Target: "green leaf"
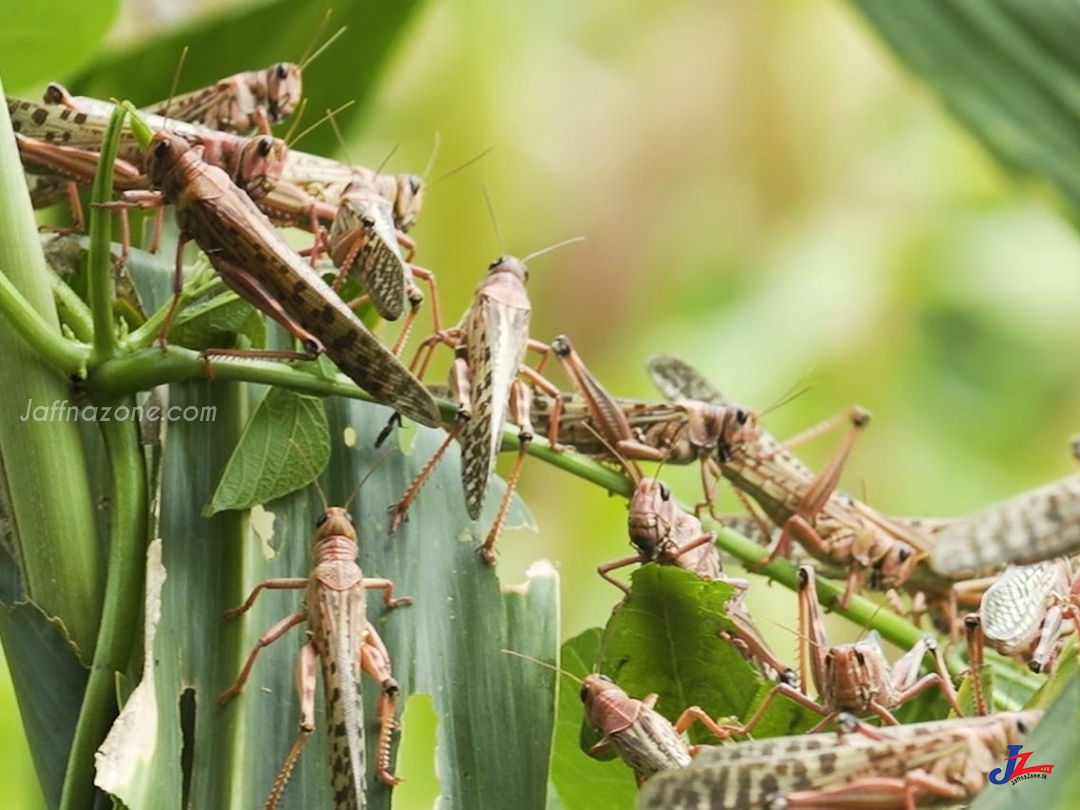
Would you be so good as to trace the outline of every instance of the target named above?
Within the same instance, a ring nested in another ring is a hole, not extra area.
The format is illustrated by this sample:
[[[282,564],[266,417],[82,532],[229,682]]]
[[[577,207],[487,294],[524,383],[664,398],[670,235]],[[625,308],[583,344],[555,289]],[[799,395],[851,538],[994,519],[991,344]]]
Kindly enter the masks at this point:
[[[256,409],[230,459],[211,499],[203,511],[205,518],[227,509],[246,509],[293,492],[307,484],[328,462],[330,450],[327,434],[327,424],[321,400],[277,388],[271,388]]]
[[[118,0],[99,0],[92,2],[77,0],[40,0],[40,2],[5,4],[0,35],[0,72],[9,91],[17,93],[27,88],[57,79],[83,66],[97,53],[116,15],[119,4]]]
[[[171,386],[170,405],[218,407],[215,423],[173,422],[166,437],[160,532],[165,573],[160,621],[153,642],[157,740],[143,744],[148,762],[111,787],[132,810],[168,808],[193,807],[261,807],[295,737],[300,712],[294,685],[296,655],[304,634],[299,629],[261,651],[242,694],[221,709],[214,699],[236,679],[244,658],[266,628],[299,608],[302,592],[268,590],[242,619],[223,620],[221,611],[240,603],[253,586],[268,577],[304,577],[312,569],[308,541],[324,502],[311,487],[256,509],[249,524],[239,512],[225,512],[204,520],[192,506],[207,499],[213,472],[223,467],[240,431],[246,396],[236,385],[202,382]],[[475,553],[492,516],[491,509],[479,523],[468,520],[460,490],[457,446],[434,472],[401,530],[387,538],[387,506],[398,498],[445,434],[423,429],[413,455],[394,454],[381,464],[350,506],[360,537],[360,562],[366,575],[391,578],[397,595],[413,595],[415,604],[387,611],[377,599],[369,599],[368,615],[387,645],[403,698],[418,691],[431,695],[439,715],[438,754],[443,806],[468,808],[489,806],[544,807],[554,708],[553,673],[500,652],[510,648],[543,660],[553,660],[557,646],[557,580],[549,565],[535,569],[525,587],[501,588],[495,574]],[[384,406],[325,399],[332,453],[321,483],[331,503],[341,504],[384,452],[371,446],[390,412]],[[317,704],[317,726],[285,791],[283,807],[330,807],[331,800],[321,705]],[[369,681],[363,684],[369,764],[372,760],[377,687]],[[369,778],[369,807],[389,808],[390,790]],[[191,783],[178,779],[180,749],[191,755]],[[121,751],[135,744],[113,739]]]
[[[231,292],[225,292],[208,300],[199,302],[183,310],[176,318],[170,329],[169,342],[198,350],[230,344],[235,341],[235,335],[244,334],[255,349],[262,348],[266,340],[266,331],[264,321],[250,305]]]
[[[188,26],[142,43],[131,50],[103,58],[72,84],[80,93],[100,98],[124,97],[143,105],[167,99],[182,48],[191,48],[184,66],[179,91],[208,86],[233,73],[265,68],[279,61],[300,61],[318,32],[326,10],[325,5],[298,3],[293,0],[278,0],[268,3],[246,4],[219,15],[201,18]],[[337,116],[339,126],[344,128],[359,115],[402,29],[421,4],[416,0],[384,3],[373,0],[348,0],[334,5],[328,32],[346,25],[346,33],[304,70],[303,79],[311,120],[325,111],[352,100],[359,102]],[[303,150],[325,155],[338,145],[332,128],[324,126],[304,138]],[[324,31],[320,41],[330,36]]]
[[[558,709],[551,777],[563,806],[569,810],[621,810],[633,806],[637,793],[633,774],[621,760],[600,761],[586,754],[580,744],[583,710],[578,688],[566,679],[561,679],[559,688]],[[567,673],[582,679],[593,671],[593,666],[600,656],[603,631],[598,627],[586,631],[564,643],[560,651],[560,665]]]
[[[1065,198],[1075,212],[1080,209],[1080,141],[1076,136],[1080,123],[1080,55],[1074,45],[1080,29],[1080,8],[1072,4],[996,0],[852,0],[902,61],[928,83],[946,105],[1008,168],[1048,184]]]
[[[19,696],[20,711],[43,794],[50,808],[58,805],[63,785],[65,767],[87,678],[87,670],[81,665],[63,628],[57,620],[49,618],[33,604],[25,603],[10,607],[0,606],[0,634],[15,690]]]
[[[735,628],[726,615],[726,606],[736,590],[727,582],[705,580],[693,573],[676,567],[649,564],[635,572],[630,597],[614,612],[606,630],[602,670],[633,697],[644,698],[647,694],[658,693],[657,710],[673,721],[688,707],[697,705],[715,719],[734,716],[745,720],[773,686],[722,634],[730,634]],[[779,736],[805,731],[819,721],[820,717],[782,697],[773,703],[755,730],[755,737]],[[716,742],[713,737],[698,730],[691,726],[691,739],[700,742]]]

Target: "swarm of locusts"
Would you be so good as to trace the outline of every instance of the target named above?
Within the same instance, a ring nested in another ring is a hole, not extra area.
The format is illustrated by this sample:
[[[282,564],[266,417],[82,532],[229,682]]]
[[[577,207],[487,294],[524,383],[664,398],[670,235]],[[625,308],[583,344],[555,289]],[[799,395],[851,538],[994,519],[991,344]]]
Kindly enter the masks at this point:
[[[527,259],[501,255],[479,276],[473,300],[454,326],[443,326],[434,275],[414,262],[417,246],[407,234],[421,212],[427,182],[414,174],[390,174],[290,149],[269,127],[293,113],[301,97],[301,67],[284,62],[152,105],[138,113],[150,132],[124,129],[113,171],[119,216],[131,208],[174,208],[179,234],[173,297],[157,338],[163,350],[184,297],[182,248],[193,241],[231,291],[288,330],[293,349],[273,352],[215,348],[201,352],[209,378],[221,356],[311,361],[323,354],[373,399],[389,407],[384,439],[404,418],[446,430],[444,443],[393,505],[390,532],[398,527],[451,442],[461,443],[460,475],[467,514],[479,521],[507,421],[517,430],[519,453],[475,564],[494,564],[496,542],[529,445],[538,436],[558,451],[580,453],[623,471],[633,482],[627,520],[632,555],[599,567],[600,576],[629,593],[612,572],[635,563],[677,566],[732,589],[724,610],[732,629],[723,636],[773,687],[746,717],[715,718],[697,706],[682,706],[674,723],[655,709],[656,694],[634,698],[597,672],[580,682],[586,720],[604,735],[590,753],[613,749],[643,785],[640,808],[910,807],[962,802],[979,792],[1041,716],[1037,711],[991,714],[980,677],[971,678],[975,716],[966,716],[941,650],[967,636],[971,667],[978,674],[986,646],[1047,673],[1078,618],[1080,579],[1069,556],[1080,552],[1080,473],[958,519],[920,520],[889,517],[837,488],[844,463],[871,416],[856,407],[785,443],[765,432],[752,409],[731,402],[685,362],[665,355],[648,360],[648,374],[663,395],[656,401],[622,399],[609,393],[563,335],[548,344],[530,338]],[[303,606],[267,630],[220,703],[239,693],[264,647],[301,623],[309,629],[297,669],[301,732],[264,806],[277,807],[303,744],[316,726],[316,670],[322,668],[335,808],[364,808],[367,771],[360,692],[363,672],[380,688],[376,778],[395,784],[391,752],[398,692],[386,646],[366,616],[365,590],[381,590],[386,607],[408,605],[387,579],[367,576],[356,563],[357,534],[347,508],[327,505],[313,532],[311,574],[263,582],[229,616],[247,611],[263,589],[303,589]],[[78,188],[92,183],[113,105],[51,86],[43,101],[7,99],[35,206],[72,201],[79,224]],[[706,528],[724,481],[735,489],[752,514],[737,524],[769,546],[767,559],[798,557],[799,671],[769,649],[743,602],[754,581],[724,574],[714,532]],[[865,591],[881,591],[896,609],[930,621],[943,635],[929,634],[891,663],[875,633],[856,643],[829,645],[819,616],[817,576],[842,579],[841,607]],[[753,740],[757,724],[779,697],[813,712],[821,720],[805,735]],[[703,490],[696,511],[681,507],[665,482],[642,472],[640,464],[698,465]],[[791,453],[800,440],[846,424],[846,435],[830,464],[816,473]],[[940,692],[953,717],[901,726],[893,711],[927,689]],[[362,307],[402,326],[391,346],[383,342],[356,313]],[[424,380],[433,355],[443,345],[451,354],[448,386]],[[401,359],[425,303],[433,324],[407,363]],[[310,232],[310,248],[300,253],[280,233],[286,225]],[[691,746],[684,732],[696,721],[709,730],[714,744]],[[569,382],[562,388],[543,374],[552,354]],[[529,349],[540,356],[535,367],[525,363]],[[361,293],[342,299],[346,283]]]

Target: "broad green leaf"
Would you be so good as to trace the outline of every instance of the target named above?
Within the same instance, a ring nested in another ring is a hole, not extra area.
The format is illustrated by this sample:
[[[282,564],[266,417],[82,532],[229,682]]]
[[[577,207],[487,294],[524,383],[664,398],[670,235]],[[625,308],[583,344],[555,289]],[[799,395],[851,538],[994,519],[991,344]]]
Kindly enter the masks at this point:
[[[83,66],[97,53],[115,17],[119,4],[118,0],[98,0],[91,2],[76,0],[42,0],[28,3],[5,3],[3,11],[3,23],[0,27],[0,73],[9,92],[17,94],[28,88],[58,79]]]
[[[203,511],[206,518],[226,509],[246,509],[297,490],[312,480],[313,476],[325,467],[330,451],[326,435],[327,423],[320,399],[293,393],[283,389],[271,388],[253,413],[209,503]]]
[[[998,0],[852,0],[904,63],[921,77],[946,105],[1008,168],[1047,184],[1064,197],[1075,212],[1080,206],[1080,55],[1074,45],[1080,29],[1080,7],[1071,3]]]
[[[173,422],[166,436],[161,525],[164,570],[161,619],[153,642],[157,733],[150,765],[113,789],[132,807],[179,808],[174,751],[183,749],[193,757],[187,804],[197,807],[256,807],[262,805],[296,733],[299,709],[294,689],[295,662],[304,633],[297,629],[261,652],[243,693],[222,709],[214,701],[237,677],[244,657],[263,631],[299,607],[302,592],[268,590],[242,619],[222,620],[221,611],[239,603],[255,584],[269,577],[304,577],[312,569],[308,543],[323,502],[311,487],[256,509],[249,524],[237,511],[201,518],[196,506],[207,499],[215,471],[223,468],[239,435],[247,394],[235,385],[203,382],[172,386],[170,405],[217,405],[219,420],[213,423]],[[392,454],[369,479],[351,506],[360,537],[360,561],[366,575],[390,577],[398,595],[413,595],[415,604],[387,611],[376,598],[368,599],[368,615],[387,644],[403,697],[419,691],[431,695],[440,717],[438,750],[444,807],[544,807],[554,707],[554,674],[500,652],[511,648],[543,660],[554,660],[557,644],[557,581],[550,567],[538,568],[524,588],[501,589],[494,570],[484,565],[475,552],[493,515],[493,505],[478,523],[467,519],[460,490],[457,448],[435,471],[398,535],[386,537],[387,510],[441,440],[442,432],[423,429],[413,455]],[[331,502],[341,504],[383,452],[371,445],[390,412],[385,407],[327,399],[332,453],[321,484]],[[321,703],[314,733],[285,792],[283,807],[331,807]],[[364,685],[369,764],[372,760],[377,686]],[[389,807],[390,790],[369,779],[369,807]]]
[[[569,810],[623,810],[632,806],[638,792],[632,772],[621,760],[600,761],[587,755],[580,744],[583,709],[578,686],[568,678],[562,677],[559,683],[558,713],[551,777],[563,806]],[[600,654],[603,631],[594,627],[565,642],[560,649],[560,667],[572,675],[581,679],[591,673]]]
[[[278,0],[268,3],[248,4],[221,14],[203,17],[183,28],[143,42],[129,51],[104,57],[72,84],[81,93],[101,98],[124,97],[143,105],[167,99],[182,48],[190,47],[179,87],[180,92],[206,86],[237,72],[262,69],[281,61],[299,62],[318,33],[327,6]],[[312,122],[324,112],[353,100],[360,102],[339,114],[337,123],[343,128],[359,114],[398,35],[420,3],[415,0],[387,3],[371,0],[349,0],[334,5],[327,29],[322,33],[320,42],[344,25],[347,32],[305,69],[303,79],[309,110],[306,121]],[[325,125],[304,138],[300,146],[306,151],[326,154],[337,144],[332,129]]]
[[[705,580],[693,573],[676,567],[649,564],[634,573],[630,596],[614,613],[606,630],[602,670],[632,696],[641,698],[653,692],[659,695],[656,709],[673,721],[688,707],[697,705],[714,718],[737,717],[745,720],[773,686],[722,634],[730,634],[735,629],[726,615],[726,606],[735,591],[728,582]],[[786,735],[806,730],[821,718],[783,698],[775,700],[755,731],[755,737]],[[715,738],[691,726],[691,740],[715,743]]]
[[[59,803],[66,763],[87,678],[87,671],[80,663],[59,621],[49,619],[33,604],[23,603],[12,606],[0,605],[0,636],[14,687],[19,697],[20,710],[42,791],[49,806],[54,807]]]

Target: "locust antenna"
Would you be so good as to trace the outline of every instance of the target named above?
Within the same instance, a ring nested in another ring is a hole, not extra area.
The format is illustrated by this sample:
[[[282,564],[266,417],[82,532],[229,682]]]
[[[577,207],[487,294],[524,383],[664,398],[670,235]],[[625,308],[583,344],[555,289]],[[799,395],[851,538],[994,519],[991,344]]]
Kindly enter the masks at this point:
[[[521,259],[522,262],[525,263],[536,257],[546,254],[568,245],[579,242],[586,241],[584,236],[572,237],[536,251]]]
[[[182,49],[173,77],[169,93],[168,100],[162,115],[163,118],[168,119],[172,104],[175,98],[181,72],[186,60],[189,50],[188,46],[185,45]]]
[[[298,109],[296,113],[292,118],[289,128],[285,134],[284,140],[287,145],[292,142],[293,135],[302,120],[308,105],[308,97],[304,97],[301,101]]]
[[[300,133],[288,146],[293,146],[304,137],[309,134],[315,129],[342,112],[355,104],[355,101],[348,101],[336,109],[329,111],[321,118],[316,121]]]
[[[424,186],[425,190],[429,190],[439,183],[456,174],[475,163],[493,151],[496,146],[492,145],[473,157],[454,168],[447,171],[429,183],[425,181]],[[425,171],[425,178],[432,165],[429,160],[429,164]],[[432,160],[435,158],[433,152]]]
[[[584,681],[576,676],[563,669],[525,654],[513,650],[505,649],[500,649],[500,652],[515,657],[528,661],[564,676],[581,685],[584,685]]]
[[[320,46],[315,49],[315,43],[325,30],[329,22],[332,10],[328,9],[311,40],[307,48],[298,65],[303,70],[344,34],[348,27],[343,26],[339,29]]]
[[[500,255],[506,255],[505,242],[499,223],[492,200],[486,185],[482,185],[481,187],[489,214],[499,245],[499,249]]]
[[[342,507],[347,510],[349,505],[359,493],[361,489],[368,480],[379,467],[398,451],[399,447],[392,447],[380,456],[360,480]]]
[[[305,466],[311,475],[310,483],[314,484],[322,502],[324,512],[329,508],[329,504],[324,491],[321,487],[318,479],[319,473],[312,464],[310,459],[298,443],[290,437],[289,441],[290,445],[296,450]]]

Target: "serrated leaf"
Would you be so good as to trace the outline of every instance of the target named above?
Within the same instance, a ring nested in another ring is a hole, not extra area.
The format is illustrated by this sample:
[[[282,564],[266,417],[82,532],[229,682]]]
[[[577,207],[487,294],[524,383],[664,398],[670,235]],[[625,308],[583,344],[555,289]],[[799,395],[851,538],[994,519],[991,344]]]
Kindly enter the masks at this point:
[[[673,721],[687,708],[696,704],[713,718],[736,717],[745,720],[773,686],[722,634],[730,634],[735,628],[726,615],[726,606],[736,590],[727,582],[706,580],[679,567],[648,564],[634,572],[632,590],[625,602],[616,609],[606,629],[602,670],[632,696],[640,698],[655,692],[660,696],[655,708]],[[822,718],[784,698],[775,699],[755,730],[754,737],[786,735],[807,730]],[[700,742],[716,742],[714,737],[691,727],[691,739]]]
[[[309,483],[326,465],[330,453],[326,419],[321,400],[272,387],[252,415],[203,514],[206,518],[226,509],[246,509],[293,492]]]

